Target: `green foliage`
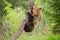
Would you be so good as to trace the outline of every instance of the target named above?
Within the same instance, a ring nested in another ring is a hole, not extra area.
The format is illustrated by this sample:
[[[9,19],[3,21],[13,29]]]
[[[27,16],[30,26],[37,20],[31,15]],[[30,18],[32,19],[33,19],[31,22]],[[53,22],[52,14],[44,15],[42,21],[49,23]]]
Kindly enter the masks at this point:
[[[3,1],[4,0],[0,0],[0,16],[3,16],[5,14],[5,10],[4,9],[5,5]]]
[[[3,17],[5,13],[5,10],[4,9],[5,5],[3,1],[4,0],[0,0],[0,25],[1,25]]]
[[[58,0],[39,0],[41,1],[41,5],[43,9],[42,11],[45,16],[44,17],[46,21],[48,24],[49,25],[53,24],[51,23],[56,23],[55,27],[54,25],[53,28],[53,32],[56,33],[60,33],[59,31],[60,31],[60,4],[60,0],[56,1]],[[51,27],[51,26],[50,25],[50,27]],[[58,30],[58,29],[59,29],[59,30]]]
[[[25,10],[21,7],[16,7],[15,9],[11,8],[12,4],[5,0],[4,1],[4,2],[6,5],[4,9],[5,11],[6,9],[6,14],[5,19],[3,23],[4,25],[7,29],[5,30],[7,30],[6,33],[6,40],[11,40],[12,37],[15,32],[18,31],[19,27],[20,27],[21,23],[25,16],[24,14]],[[22,13],[23,13],[23,14],[22,15]]]
[[[29,0],[0,0],[0,32],[2,30],[5,36],[6,40],[11,40],[12,37],[18,30],[21,25],[22,21],[24,20],[27,7],[27,9],[29,4],[28,3],[29,3]],[[60,33],[60,0],[57,1],[57,0],[39,0],[37,1],[37,0],[35,0],[35,3],[36,5],[42,8],[42,17],[44,20],[43,22],[45,22],[45,25],[48,25],[48,26],[52,32],[57,34],[57,33]],[[21,35],[18,39],[19,40],[21,39],[21,40],[60,40],[60,35],[55,35],[51,33],[51,34],[48,34],[48,33],[44,34],[39,31],[43,30],[43,28],[42,29],[40,28],[40,26],[38,26],[37,31],[35,30],[32,33],[27,33],[23,31]],[[43,24],[41,23],[42,25],[44,25],[44,23]],[[40,25],[40,24],[39,25]],[[42,26],[43,27],[43,26]],[[45,28],[45,27],[44,27]],[[41,29],[41,30],[40,30]],[[49,32],[50,33],[50,32]],[[47,35],[46,35],[47,34]]]
[[[9,2],[13,5],[12,8],[19,7],[17,6],[21,6],[26,9],[27,9],[27,7],[29,4],[28,5],[29,1],[27,0],[12,0],[14,1],[10,0],[6,0]]]
[[[48,40],[60,40],[60,35],[52,35],[54,34],[48,36]]]

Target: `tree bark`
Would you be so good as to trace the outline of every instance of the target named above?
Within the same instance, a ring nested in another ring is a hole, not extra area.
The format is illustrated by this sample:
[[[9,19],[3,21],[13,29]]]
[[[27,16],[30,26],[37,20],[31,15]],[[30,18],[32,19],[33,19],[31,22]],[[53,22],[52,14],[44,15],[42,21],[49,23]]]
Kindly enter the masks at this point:
[[[24,20],[22,23],[21,27],[19,29],[13,37],[13,39],[11,40],[17,40],[17,39],[21,34],[24,29],[25,23],[26,25],[27,20]]]

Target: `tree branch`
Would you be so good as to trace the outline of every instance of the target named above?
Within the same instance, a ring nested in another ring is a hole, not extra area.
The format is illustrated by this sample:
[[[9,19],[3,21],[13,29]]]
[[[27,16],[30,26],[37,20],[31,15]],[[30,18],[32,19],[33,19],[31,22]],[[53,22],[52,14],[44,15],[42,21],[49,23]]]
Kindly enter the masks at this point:
[[[13,39],[11,40],[17,40],[17,39],[21,34],[24,29],[25,23],[26,25],[27,20],[24,20],[22,23],[21,27],[19,29],[13,37]]]

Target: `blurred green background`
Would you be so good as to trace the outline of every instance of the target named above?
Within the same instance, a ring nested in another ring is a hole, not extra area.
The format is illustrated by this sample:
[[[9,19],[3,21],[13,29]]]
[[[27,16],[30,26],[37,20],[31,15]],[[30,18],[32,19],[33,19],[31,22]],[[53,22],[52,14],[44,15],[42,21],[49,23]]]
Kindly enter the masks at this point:
[[[32,32],[31,33],[27,33],[23,31],[19,38],[16,40],[60,40],[60,0],[35,0],[35,3],[37,6],[42,8],[41,14],[42,16],[41,15],[41,20],[38,24],[36,29]],[[11,40],[14,35],[18,30],[21,25],[21,24],[24,19],[25,18],[27,9],[29,4],[29,0],[0,0],[0,40]]]

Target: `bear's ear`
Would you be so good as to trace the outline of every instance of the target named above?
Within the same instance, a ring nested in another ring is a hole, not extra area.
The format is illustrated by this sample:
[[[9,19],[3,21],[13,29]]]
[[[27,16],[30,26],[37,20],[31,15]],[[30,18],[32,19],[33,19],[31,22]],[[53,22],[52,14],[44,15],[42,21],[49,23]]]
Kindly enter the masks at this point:
[[[41,8],[38,9],[41,10]]]
[[[37,8],[35,7],[37,6],[33,5],[33,9]]]

